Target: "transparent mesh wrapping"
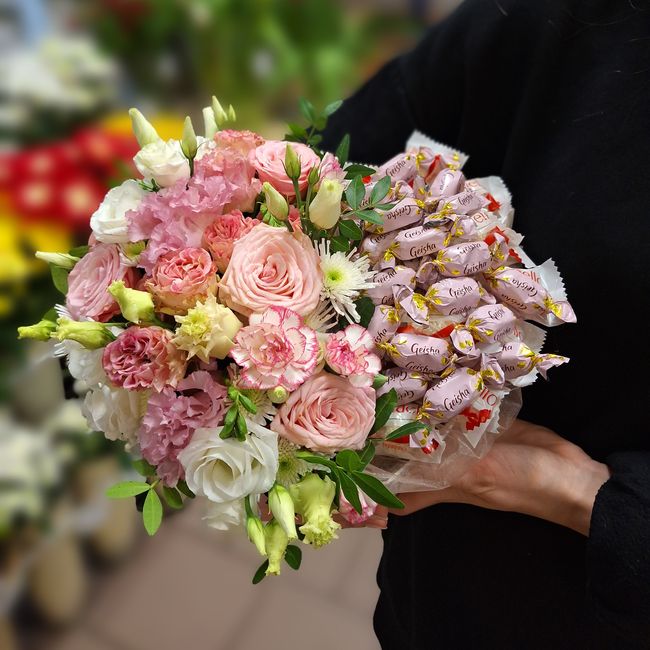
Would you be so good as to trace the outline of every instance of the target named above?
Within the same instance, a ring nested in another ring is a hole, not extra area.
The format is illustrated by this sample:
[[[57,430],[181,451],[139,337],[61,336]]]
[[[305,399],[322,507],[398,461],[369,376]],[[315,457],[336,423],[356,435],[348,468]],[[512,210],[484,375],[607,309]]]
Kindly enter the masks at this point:
[[[449,486],[473,464],[485,456],[491,448],[498,435],[509,428],[519,413],[522,403],[520,389],[508,392],[492,409],[491,416],[484,426],[468,431],[466,417],[459,415],[437,430],[436,437],[436,448],[427,454],[419,447],[400,442],[384,442],[378,444],[375,457],[367,471],[377,477],[394,493],[414,492],[441,489]],[[377,434],[378,438],[384,437],[413,418],[413,411],[394,413],[385,426]]]

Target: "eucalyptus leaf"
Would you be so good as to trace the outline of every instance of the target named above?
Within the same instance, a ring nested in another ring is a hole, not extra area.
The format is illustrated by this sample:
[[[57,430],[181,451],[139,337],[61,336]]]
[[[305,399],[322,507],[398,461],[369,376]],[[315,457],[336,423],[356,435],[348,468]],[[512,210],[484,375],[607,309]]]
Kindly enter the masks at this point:
[[[108,498],[114,499],[129,498],[150,490],[151,485],[145,482],[125,481],[117,484],[107,489],[106,493],[105,493]]]
[[[302,551],[299,546],[293,545],[288,545],[286,549],[284,558],[287,563],[292,569],[297,570],[300,568],[302,560]]]
[[[354,472],[351,476],[354,481],[364,493],[379,504],[391,508],[404,508],[404,504],[377,479],[373,476],[359,472]]]
[[[375,420],[370,432],[371,434],[382,428],[386,423],[397,404],[398,399],[397,394],[394,388],[377,398],[375,410]]]
[[[154,489],[151,489],[148,493],[144,503],[142,514],[144,527],[149,535],[152,536],[157,532],[162,522],[163,510],[162,504],[158,495]]]

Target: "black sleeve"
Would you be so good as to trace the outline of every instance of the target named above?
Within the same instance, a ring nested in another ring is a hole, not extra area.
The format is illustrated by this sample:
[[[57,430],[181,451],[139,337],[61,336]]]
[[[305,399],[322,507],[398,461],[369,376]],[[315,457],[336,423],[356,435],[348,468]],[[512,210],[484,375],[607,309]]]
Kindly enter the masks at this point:
[[[588,599],[589,611],[594,621],[605,627],[610,627],[624,638],[637,643],[643,648],[650,638],[650,452],[617,452],[606,459],[612,475],[599,491],[593,509],[587,552]]]

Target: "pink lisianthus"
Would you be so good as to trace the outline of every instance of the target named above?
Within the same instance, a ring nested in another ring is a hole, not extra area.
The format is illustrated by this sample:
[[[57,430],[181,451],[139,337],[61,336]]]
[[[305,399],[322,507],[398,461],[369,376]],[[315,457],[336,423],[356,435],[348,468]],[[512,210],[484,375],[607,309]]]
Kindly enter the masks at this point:
[[[261,222],[257,219],[245,217],[239,209],[218,217],[205,229],[203,241],[212,254],[220,273],[225,272],[232,253],[234,243]]]
[[[250,153],[249,160],[255,168],[262,183],[267,181],[279,192],[289,197],[295,197],[294,185],[285,172],[284,165],[287,142],[270,140],[258,147]],[[300,143],[289,143],[301,161],[301,171],[298,184],[301,193],[308,187],[308,176],[312,168],[320,165],[320,157],[305,145]]]
[[[381,369],[381,362],[379,357],[371,351],[374,346],[373,338],[365,328],[356,324],[350,324],[343,330],[330,335],[327,341],[325,349],[325,361],[333,371],[348,378],[351,384],[361,387],[368,387],[372,385],[375,377]]]
[[[177,458],[178,454],[190,442],[193,432],[198,428],[218,426],[222,423],[225,409],[226,388],[215,381],[207,371],[195,371],[179,383],[176,390],[168,386],[159,393],[155,393],[149,398],[145,415],[138,433],[139,443],[144,459],[157,467],[157,473],[166,485],[174,487],[183,476],[183,468]]]
[[[358,490],[359,499],[361,504],[362,512],[358,513],[342,492],[339,497],[339,514],[352,525],[358,525],[364,523],[374,515],[378,504],[360,490]]]
[[[74,267],[68,277],[68,290],[66,300],[66,306],[72,317],[77,320],[90,319],[101,322],[105,322],[121,312],[119,306],[113,297],[107,290],[114,281],[122,280],[127,288],[132,288],[137,281],[137,275],[134,269],[126,265],[120,254],[119,246],[112,244],[95,244],[89,251]]]
[[[146,289],[151,292],[160,311],[176,314],[185,312],[195,304],[198,300],[215,293],[217,284],[216,265],[207,251],[202,248],[186,248],[179,251],[167,253],[160,258],[153,270],[151,278],[146,281]]]
[[[321,182],[326,179],[332,179],[340,181],[342,183],[345,181],[346,173],[341,167],[337,158],[331,153],[327,152],[323,157],[320,166],[320,174],[319,181],[316,186],[317,190]]]
[[[371,429],[375,418],[375,390],[352,386],[347,379],[327,372],[322,372],[311,377],[289,396],[288,400],[281,406],[271,425],[272,430],[296,444],[315,451],[330,453],[343,449],[358,449],[362,448]]]
[[[235,242],[230,261],[219,285],[219,297],[228,307],[245,316],[262,312],[273,306],[286,307],[304,316],[312,312],[318,304],[323,281],[319,258],[310,239],[301,233],[290,233],[285,229],[261,224]]]
[[[239,330],[234,340],[236,345],[230,350],[230,355],[242,369],[238,384],[242,388],[266,390],[280,386],[293,391],[312,374],[317,364],[319,345],[315,331],[305,325],[301,316],[292,310],[279,307],[270,307],[262,315],[251,315],[249,325]]]
[[[144,327],[132,326],[122,332],[115,341],[108,344],[104,350],[102,358],[102,365],[109,379],[114,385],[131,390],[140,390],[152,388],[159,392],[166,386],[176,386],[183,377],[187,363],[186,354],[173,345],[171,332],[159,327]]]

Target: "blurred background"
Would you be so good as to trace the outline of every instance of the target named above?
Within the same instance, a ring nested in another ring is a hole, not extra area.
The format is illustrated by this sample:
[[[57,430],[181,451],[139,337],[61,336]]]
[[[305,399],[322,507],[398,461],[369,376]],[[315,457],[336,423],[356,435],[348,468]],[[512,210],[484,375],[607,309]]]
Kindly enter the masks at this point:
[[[370,621],[377,594],[374,576],[382,544],[376,530],[343,531],[340,542],[318,552],[306,552],[302,571],[253,587],[249,581],[258,561],[248,545],[204,526],[199,502],[168,520],[155,538],[147,539],[131,502],[105,500],[104,488],[129,475],[129,462],[115,445],[88,429],[78,407],[85,388],[66,377],[48,344],[17,342],[16,326],[38,321],[58,298],[46,265],[32,258],[35,250],[67,250],[88,240],[89,218],[109,188],[134,175],[131,159],[137,149],[125,109],[135,105],[145,112],[163,138],[179,137],[183,118],[187,113],[200,123],[200,109],[213,94],[237,108],[238,127],[256,130],[268,137],[282,137],[285,121],[298,119],[298,98],[307,96],[318,108],[347,95],[386,61],[415,44],[426,28],[452,11],[461,0],[0,0],[0,650],[175,650],[179,648],[245,650],[263,643],[269,650],[303,647],[377,649]]]

